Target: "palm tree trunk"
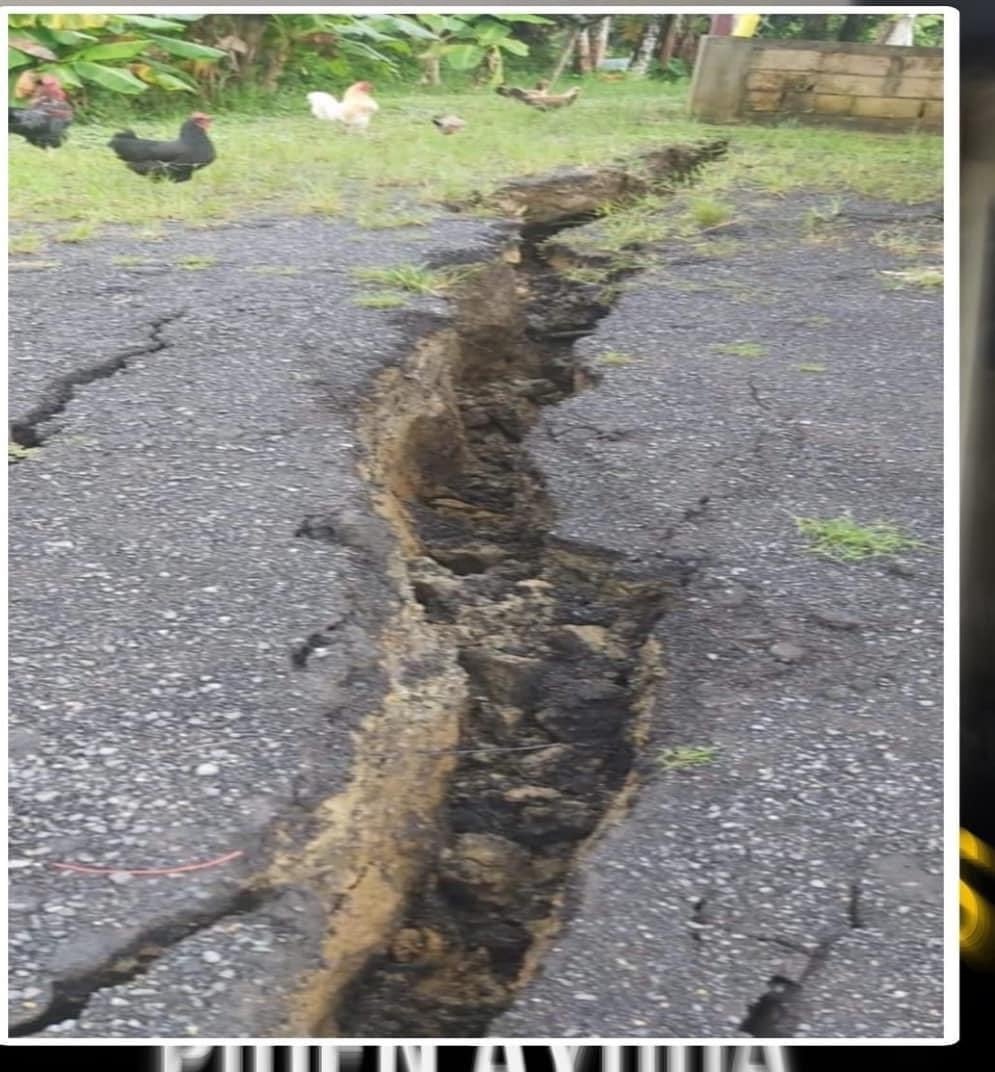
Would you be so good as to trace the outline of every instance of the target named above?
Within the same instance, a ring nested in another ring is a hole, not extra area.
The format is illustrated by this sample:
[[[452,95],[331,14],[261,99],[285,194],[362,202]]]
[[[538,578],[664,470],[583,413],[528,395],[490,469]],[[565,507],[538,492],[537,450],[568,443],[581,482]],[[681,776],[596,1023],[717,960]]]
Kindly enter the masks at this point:
[[[577,67],[578,73],[584,76],[590,75],[592,71],[592,49],[589,29],[584,29],[577,34],[576,45],[576,51]]]
[[[487,74],[486,82],[494,87],[502,84],[504,80],[504,70],[503,57],[500,47],[494,46],[488,49],[485,59],[485,63]]]
[[[676,39],[683,17],[679,14],[664,16],[667,21],[661,40],[658,56],[661,67],[666,68],[674,55]]]
[[[609,15],[604,17],[599,23],[595,37],[592,60],[592,66],[596,71],[607,54],[610,37],[612,22],[612,16]]]
[[[438,55],[424,54],[417,58],[423,69],[423,73],[420,83],[426,85],[437,86],[441,85],[440,59]]]
[[[657,49],[662,29],[663,16],[649,16],[647,22],[635,51],[629,70],[635,77],[645,77],[648,71],[650,63]]]
[[[261,81],[261,87],[267,92],[275,92],[277,88],[291,51],[289,42],[281,41],[266,53],[263,74]]]
[[[829,35],[829,30],[828,23],[829,15],[825,14],[818,14],[805,16],[805,30],[804,35],[806,39],[815,40],[821,40],[826,39]]]
[[[865,17],[864,15],[844,15],[844,17],[837,36],[837,40],[841,42],[858,42]]]
[[[570,33],[559,58],[549,79],[549,86],[551,89],[562,74],[574,51],[577,38],[579,34],[579,29],[573,29]]]

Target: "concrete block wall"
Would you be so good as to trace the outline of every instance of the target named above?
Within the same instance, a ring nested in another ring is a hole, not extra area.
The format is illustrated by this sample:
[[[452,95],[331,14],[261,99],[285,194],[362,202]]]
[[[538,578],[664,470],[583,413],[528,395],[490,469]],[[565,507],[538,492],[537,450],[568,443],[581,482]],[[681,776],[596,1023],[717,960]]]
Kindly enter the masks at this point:
[[[790,115],[806,121],[888,130],[942,130],[943,113],[943,49],[812,41],[784,41],[708,35],[702,38],[691,86],[689,106],[693,117],[712,122],[762,121]]]

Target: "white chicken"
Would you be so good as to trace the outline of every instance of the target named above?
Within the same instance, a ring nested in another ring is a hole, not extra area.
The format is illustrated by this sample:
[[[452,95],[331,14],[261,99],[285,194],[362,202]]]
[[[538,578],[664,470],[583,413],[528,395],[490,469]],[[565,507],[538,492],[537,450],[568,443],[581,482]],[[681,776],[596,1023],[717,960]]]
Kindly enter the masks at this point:
[[[307,94],[312,114],[318,119],[342,122],[348,131],[367,131],[374,114],[379,110],[379,106],[371,95],[373,84],[364,81],[353,84],[344,92],[341,102],[328,92],[312,92]]]

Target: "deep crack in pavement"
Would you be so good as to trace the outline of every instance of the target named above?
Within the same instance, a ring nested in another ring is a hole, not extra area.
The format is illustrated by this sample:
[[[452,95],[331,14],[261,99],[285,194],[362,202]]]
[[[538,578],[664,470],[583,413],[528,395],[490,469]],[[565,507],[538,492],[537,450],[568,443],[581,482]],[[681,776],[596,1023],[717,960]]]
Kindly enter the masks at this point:
[[[929,944],[936,908],[933,721],[931,647],[914,686],[878,670],[877,644],[922,658],[921,622],[935,584],[926,553],[870,574],[876,605],[864,607],[849,575],[785,554],[786,489],[819,489],[808,509],[831,508],[881,469],[852,432],[842,442],[804,412],[814,399],[777,370],[711,369],[707,347],[740,333],[812,343],[753,297],[729,304],[724,317],[651,273],[614,305],[566,288],[532,258],[550,232],[527,232],[524,262],[506,259],[508,232],[467,219],[433,224],[434,247],[385,237],[378,262],[480,263],[487,286],[451,317],[432,299],[393,319],[351,307],[345,265],[271,282],[271,309],[254,310],[251,281],[231,269],[207,279],[154,280],[191,310],[164,361],[74,382],[43,450],[12,469],[13,838],[11,998],[17,1031],[52,1036],[302,1035],[356,1023],[401,1032],[430,1021],[460,1034],[714,1036],[776,1026],[790,1034],[931,1031],[937,998],[917,965],[912,1013],[886,972]],[[882,415],[878,353],[907,387],[906,426],[931,428],[920,364],[874,325],[861,336],[872,358],[828,384],[839,414]],[[282,220],[252,237],[254,256],[325,257],[316,229],[350,264],[367,265],[369,252],[341,240],[342,225]],[[201,858],[242,848],[239,863],[177,880],[121,879],[131,867]],[[928,500],[893,462],[889,506],[914,532],[930,531]],[[658,773],[658,749],[719,739],[715,763],[690,775]],[[669,356],[626,385],[627,370],[599,367],[598,352],[648,350],[647,337]],[[120,866],[119,881],[72,878],[44,866],[61,858]],[[897,295],[898,337],[919,319],[918,347],[932,330],[918,297]],[[893,799],[918,790],[927,833],[896,825]],[[822,249],[794,267],[803,279],[831,280],[832,252]],[[173,237],[184,249],[246,242],[236,231]],[[696,331],[697,347],[673,362],[675,309]],[[853,338],[826,332],[829,355],[843,363],[853,354]],[[374,382],[380,389],[359,444],[355,419]],[[726,266],[704,255],[689,269],[714,283]],[[893,605],[920,633],[900,632],[876,608]],[[879,1001],[831,1004],[859,982]],[[582,963],[613,965],[610,994]],[[909,449],[885,421],[888,460]],[[870,704],[890,715],[881,727],[861,721]],[[141,957],[147,935],[168,935],[169,944]],[[632,815],[611,830],[602,821],[631,807]],[[576,849],[601,832],[577,870]],[[814,695],[831,722],[808,717]],[[525,302],[525,334],[509,329]]]

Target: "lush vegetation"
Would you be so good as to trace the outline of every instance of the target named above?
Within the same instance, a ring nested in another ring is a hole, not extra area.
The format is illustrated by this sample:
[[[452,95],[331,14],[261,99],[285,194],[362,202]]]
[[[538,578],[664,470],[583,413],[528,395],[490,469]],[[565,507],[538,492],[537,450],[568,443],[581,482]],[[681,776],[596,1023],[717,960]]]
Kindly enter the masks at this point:
[[[154,88],[166,94],[178,92],[197,93],[200,89],[190,71],[177,66],[177,62],[216,62],[225,56],[224,51],[186,39],[198,16],[178,15],[167,18],[136,15],[67,14],[17,14],[8,16],[8,96],[26,96],[34,82],[20,80],[25,72],[53,73],[74,96],[85,100],[87,93],[95,89],[128,96],[140,95]]]
[[[495,84],[512,77],[644,78],[680,79],[689,73],[701,34],[709,31],[709,15],[619,15],[439,14],[381,15],[297,14],[125,15],[111,14],[10,14],[9,97],[21,97],[30,90],[25,72],[53,72],[64,82],[83,117],[109,117],[124,106],[143,113],[176,111],[178,96],[211,108],[272,113],[310,89],[335,88],[361,78],[373,78],[380,84],[462,87],[468,84]],[[764,15],[756,32],[762,37],[879,40],[893,24],[894,15]],[[922,15],[915,22],[916,43],[935,44],[942,42],[942,16]]]

